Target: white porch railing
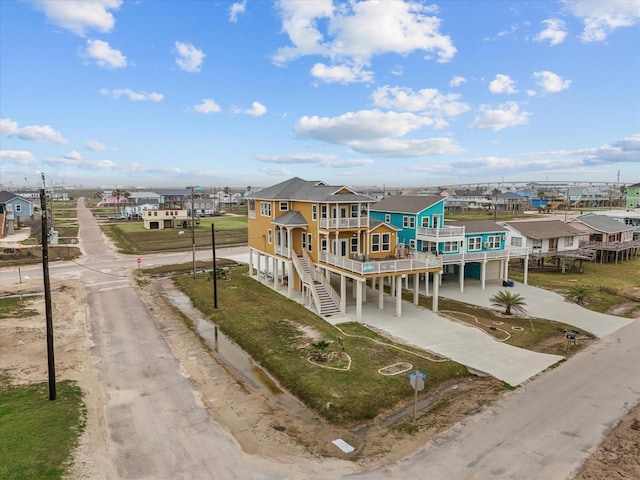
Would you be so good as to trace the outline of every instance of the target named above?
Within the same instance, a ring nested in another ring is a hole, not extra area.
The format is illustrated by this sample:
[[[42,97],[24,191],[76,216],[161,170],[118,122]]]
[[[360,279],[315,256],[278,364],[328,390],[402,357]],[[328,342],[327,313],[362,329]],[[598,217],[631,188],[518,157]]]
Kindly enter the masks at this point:
[[[531,250],[525,247],[519,248],[511,248],[502,250],[451,254],[447,253],[439,256],[443,261],[444,265],[475,262],[480,262],[492,260],[508,260],[514,258],[525,258],[531,254]]]
[[[359,261],[325,252],[320,252],[319,257],[320,262],[328,264],[360,275],[405,272],[410,273],[417,270],[433,269],[442,268],[442,257],[438,257],[426,255],[423,257],[382,260]]]
[[[440,228],[424,227],[417,227],[416,231],[417,235],[421,236],[437,238],[442,238],[446,239],[452,237],[464,237],[465,233],[465,227],[458,227],[448,226]]]
[[[367,228],[369,225],[369,218],[365,216],[358,217],[330,218],[319,218],[319,227],[322,229],[339,229],[362,228]]]

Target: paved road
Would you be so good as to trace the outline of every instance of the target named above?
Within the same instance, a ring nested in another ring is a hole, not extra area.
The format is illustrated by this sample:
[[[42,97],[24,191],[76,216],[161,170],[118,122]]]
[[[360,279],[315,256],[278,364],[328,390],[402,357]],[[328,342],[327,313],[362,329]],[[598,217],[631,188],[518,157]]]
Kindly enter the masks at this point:
[[[80,208],[80,235],[87,257],[77,264],[51,265],[51,276],[81,278],[88,285],[97,375],[109,399],[103,417],[111,444],[104,455],[108,456],[114,472],[103,472],[102,478],[274,479],[283,477],[272,473],[268,467],[256,467],[198,401],[198,393],[184,376],[149,314],[128,283],[126,271],[137,266],[134,259],[117,256],[100,246],[101,232],[91,224],[96,221]],[[429,442],[424,449],[398,464],[352,476],[334,473],[323,475],[314,463],[307,478],[405,479],[409,478],[448,479],[515,479],[566,480],[595,449],[622,416],[640,400],[640,323],[636,321],[608,335],[567,362],[527,383],[480,413]],[[144,256],[142,264],[188,262],[191,255]],[[41,268],[23,269],[23,275],[41,276]],[[312,466],[300,464],[291,467],[292,476]],[[0,270],[0,278],[17,275],[16,269]],[[345,464],[344,472],[351,471],[353,466]],[[199,257],[206,258],[206,252],[198,252]]]

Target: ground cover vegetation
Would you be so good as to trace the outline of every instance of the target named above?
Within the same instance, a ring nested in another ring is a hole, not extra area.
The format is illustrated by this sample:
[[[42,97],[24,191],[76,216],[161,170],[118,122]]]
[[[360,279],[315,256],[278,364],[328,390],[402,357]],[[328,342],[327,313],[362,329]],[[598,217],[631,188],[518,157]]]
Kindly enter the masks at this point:
[[[142,254],[147,253],[186,250],[192,248],[192,235],[189,222],[187,228],[155,230],[146,230],[142,221],[124,221],[115,223],[103,224],[103,230],[114,242],[120,253],[131,254]],[[238,216],[203,218],[194,230],[195,244],[197,249],[212,248],[212,223],[214,226],[216,248],[227,246],[246,244],[248,232],[246,217]]]
[[[63,478],[70,464],[71,455],[85,426],[86,411],[82,401],[82,391],[71,381],[61,381],[57,383],[55,401],[48,400],[48,384],[44,383],[24,386],[9,386],[7,381],[3,379],[0,383],[0,470],[0,478],[16,480],[48,479],[55,480]]]
[[[426,390],[434,390],[453,379],[462,379],[470,375],[465,367],[392,341],[372,332],[364,333],[361,325],[340,325],[341,329],[334,327],[297,302],[286,298],[248,276],[248,267],[239,265],[228,269],[226,276],[229,280],[217,282],[219,307],[214,309],[211,301],[212,283],[209,275],[200,274],[194,279],[192,275],[178,275],[174,280],[206,318],[219,327],[223,333],[231,338],[281,385],[329,422],[343,426],[357,425],[383,415],[411,400],[414,394],[405,373],[396,375],[381,375],[378,370],[399,363],[406,363],[428,375]],[[335,351],[335,363],[320,364],[311,361],[321,340],[329,344],[322,349],[328,354]],[[347,371],[343,352],[350,357],[350,365]]]

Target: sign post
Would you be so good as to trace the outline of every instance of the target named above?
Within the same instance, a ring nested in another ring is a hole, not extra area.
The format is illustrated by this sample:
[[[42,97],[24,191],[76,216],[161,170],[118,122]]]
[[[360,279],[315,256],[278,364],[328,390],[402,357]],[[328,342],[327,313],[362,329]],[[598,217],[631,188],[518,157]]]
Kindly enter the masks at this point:
[[[417,370],[416,371],[408,375],[411,385],[414,390],[414,403],[413,420],[415,424],[417,415],[417,397],[418,391],[424,390],[424,381],[427,377],[427,375]]]
[[[142,260],[141,258],[137,258],[137,261],[136,259],[138,266],[138,272],[140,269],[140,265],[141,267]]]

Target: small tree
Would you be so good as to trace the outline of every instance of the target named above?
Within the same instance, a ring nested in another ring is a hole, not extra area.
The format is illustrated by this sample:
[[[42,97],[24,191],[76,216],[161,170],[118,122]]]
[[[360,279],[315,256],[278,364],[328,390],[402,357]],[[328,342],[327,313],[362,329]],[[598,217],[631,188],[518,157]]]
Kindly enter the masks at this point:
[[[490,298],[493,306],[506,309],[504,310],[505,315],[511,315],[515,312],[520,313],[525,313],[526,311],[525,307],[526,303],[521,295],[517,293],[513,294],[507,291],[501,291]]]
[[[579,305],[583,305],[585,302],[589,302],[593,297],[593,291],[590,287],[583,285],[573,285],[568,292],[567,297],[569,300],[573,301]]]

